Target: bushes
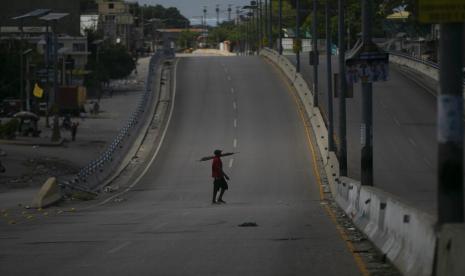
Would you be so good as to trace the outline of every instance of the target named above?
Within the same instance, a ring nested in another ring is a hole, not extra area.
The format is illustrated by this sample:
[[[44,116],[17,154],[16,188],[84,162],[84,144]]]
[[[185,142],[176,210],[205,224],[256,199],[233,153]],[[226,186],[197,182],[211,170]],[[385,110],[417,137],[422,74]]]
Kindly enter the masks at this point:
[[[0,139],[13,139],[16,137],[16,133],[18,129],[19,125],[19,121],[16,119],[11,119],[7,123],[1,124],[0,122]]]

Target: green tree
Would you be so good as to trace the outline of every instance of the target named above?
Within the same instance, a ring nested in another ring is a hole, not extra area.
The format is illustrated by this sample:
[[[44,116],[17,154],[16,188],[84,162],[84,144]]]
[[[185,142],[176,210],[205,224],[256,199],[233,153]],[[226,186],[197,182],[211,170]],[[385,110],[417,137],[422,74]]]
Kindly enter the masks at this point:
[[[141,6],[140,8],[144,19],[149,20],[149,19],[156,20],[154,24],[156,24],[158,28],[184,28],[189,27],[189,20],[181,14],[177,8],[173,7],[166,8],[158,4],[154,6],[148,5]]]
[[[196,33],[189,30],[183,30],[180,34],[179,38],[178,39],[178,45],[185,48],[192,48],[195,46],[195,42],[197,38],[199,35],[199,33]]]
[[[110,79],[121,79],[127,77],[135,68],[135,61],[131,55],[128,51],[127,48],[119,44],[112,44],[106,45],[100,50],[99,58],[99,62],[104,68],[102,69],[106,72],[106,76]]]
[[[19,41],[10,41],[9,43],[5,43],[0,45],[0,100],[1,100],[7,97],[12,97],[19,98],[20,82],[20,62]]]

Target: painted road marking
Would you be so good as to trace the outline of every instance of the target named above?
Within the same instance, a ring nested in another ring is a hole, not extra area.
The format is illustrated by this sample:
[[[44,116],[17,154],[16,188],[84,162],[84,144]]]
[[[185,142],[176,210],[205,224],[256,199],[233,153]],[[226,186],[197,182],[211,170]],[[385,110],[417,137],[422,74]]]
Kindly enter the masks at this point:
[[[127,241],[118,246],[112,249],[107,252],[109,254],[113,254],[126,247],[132,243],[129,241]]]
[[[231,77],[228,75],[227,77],[228,81],[231,81]]]
[[[387,108],[386,103],[385,105],[384,101],[380,100],[379,102],[381,106],[385,109]]]
[[[425,156],[423,159],[424,161],[427,165],[428,166],[431,168],[433,168],[433,166],[431,162],[429,160],[429,158],[428,160]]]
[[[237,108],[237,104],[234,100],[233,105],[233,109],[236,110]]]
[[[234,94],[235,92],[234,88],[231,88],[231,93]]]
[[[397,118],[395,117],[393,117],[393,121],[396,122],[394,123],[400,127],[401,125]]]
[[[233,147],[236,148],[237,148],[237,139],[234,139],[233,143]]]
[[[157,230],[167,225],[169,223],[167,222],[163,222],[165,223],[161,223],[152,228],[152,230]]]
[[[267,60],[273,67],[278,73],[282,80],[286,84],[289,93],[293,98],[299,112],[302,123],[304,127],[307,140],[307,144],[310,150],[312,157],[313,161],[312,163],[315,177],[319,188],[320,200],[324,201],[324,194],[323,187],[319,170],[318,170],[316,150],[314,145],[312,141],[311,134],[310,126],[306,122],[306,118],[304,114],[304,107],[302,107],[296,95],[295,89],[291,86],[288,80],[284,78],[284,76],[281,71],[279,71],[277,67],[269,61]],[[364,262],[361,257],[359,253],[355,253],[355,249],[353,244],[347,236],[342,228],[337,221],[335,215],[331,209],[325,204],[325,209],[331,219],[335,225],[342,240],[345,241],[348,250],[352,255],[356,264],[360,271],[363,276],[367,276],[370,275]]]
[[[232,168],[234,160],[232,157],[229,161],[229,168]]]
[[[234,124],[234,128],[237,128],[237,119],[234,119],[233,126]]]
[[[416,147],[417,145],[415,141],[411,138],[408,138],[409,142],[414,146]]]

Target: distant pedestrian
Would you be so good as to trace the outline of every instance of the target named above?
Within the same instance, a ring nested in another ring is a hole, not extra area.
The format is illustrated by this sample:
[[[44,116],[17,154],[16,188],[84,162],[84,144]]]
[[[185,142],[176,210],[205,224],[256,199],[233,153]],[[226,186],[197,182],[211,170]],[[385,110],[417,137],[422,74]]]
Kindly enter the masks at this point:
[[[6,171],[6,170],[2,163],[1,162],[0,160],[0,173],[5,173]]]
[[[98,115],[100,107],[98,102],[94,102],[93,105],[92,109],[92,113],[95,115]]]
[[[78,122],[73,122],[71,125],[71,131],[72,141],[75,141],[76,137],[77,131],[79,124]]]
[[[214,152],[214,156],[212,164],[212,176],[214,179],[212,204],[221,203],[226,203],[222,198],[226,189],[228,189],[228,185],[225,179],[229,180],[229,178],[225,173],[223,170],[223,167],[221,159],[222,151],[220,150],[215,150]],[[216,201],[216,197],[219,190],[220,192],[218,199]]]

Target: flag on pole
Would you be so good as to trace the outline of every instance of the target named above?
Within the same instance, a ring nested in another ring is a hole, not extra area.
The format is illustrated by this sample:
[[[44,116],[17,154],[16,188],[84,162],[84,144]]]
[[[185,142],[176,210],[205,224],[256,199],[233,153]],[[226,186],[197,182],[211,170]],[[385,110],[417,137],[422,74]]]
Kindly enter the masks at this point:
[[[33,90],[33,95],[38,98],[42,98],[43,96],[44,91],[43,90],[36,82]]]

